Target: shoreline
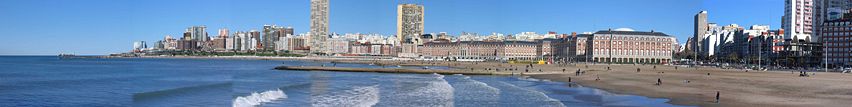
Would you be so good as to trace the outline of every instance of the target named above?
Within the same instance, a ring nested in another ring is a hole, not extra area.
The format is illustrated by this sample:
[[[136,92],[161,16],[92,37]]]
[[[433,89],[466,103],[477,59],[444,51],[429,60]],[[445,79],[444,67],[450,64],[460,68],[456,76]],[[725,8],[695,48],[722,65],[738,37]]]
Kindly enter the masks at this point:
[[[677,71],[674,66],[660,65],[629,65],[583,64],[553,65],[533,65],[529,68],[527,64],[510,64],[494,62],[457,62],[435,61],[416,61],[403,59],[381,58],[365,59],[361,58],[315,57],[271,57],[239,56],[217,57],[195,56],[188,57],[180,56],[158,57],[140,57],[144,58],[181,58],[204,59],[243,59],[266,60],[295,60],[325,62],[414,66],[445,66],[459,72],[505,72],[514,73],[529,72],[528,76],[538,79],[545,79],[558,82],[569,83],[568,77],[573,78],[570,82],[619,94],[639,95],[654,98],[662,98],[669,99],[668,104],[691,106],[732,107],[769,106],[785,107],[804,106],[833,106],[852,105],[852,88],[852,75],[837,73],[830,73],[818,72],[812,77],[798,77],[791,72],[777,71],[757,71],[745,72],[739,69],[699,68],[680,67]],[[720,103],[715,103],[716,90],[720,92]],[[580,76],[574,76],[577,69],[587,72]],[[654,85],[659,77],[663,81],[661,86]],[[611,67],[612,71],[607,71],[605,67]],[[641,68],[641,72],[635,72],[637,68]],[[600,81],[594,81],[599,77]]]

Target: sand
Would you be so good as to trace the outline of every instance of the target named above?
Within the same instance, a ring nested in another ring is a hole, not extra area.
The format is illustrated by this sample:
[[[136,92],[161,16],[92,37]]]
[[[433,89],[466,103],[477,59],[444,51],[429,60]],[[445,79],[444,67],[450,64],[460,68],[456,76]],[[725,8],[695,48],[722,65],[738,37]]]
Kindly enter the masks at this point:
[[[534,78],[547,79],[566,82],[568,77],[572,77],[573,81],[582,85],[598,88],[617,93],[640,95],[652,97],[672,99],[669,103],[681,105],[740,107],[770,106],[775,107],[847,107],[852,106],[852,75],[847,74],[818,72],[812,77],[799,77],[798,72],[792,73],[788,71],[747,71],[739,69],[697,68],[689,68],[679,67],[676,71],[673,66],[666,66],[658,65],[655,70],[652,65],[590,65],[589,72],[580,76],[568,74],[535,75]],[[720,92],[720,103],[715,103],[716,91]],[[655,85],[658,79],[663,80],[661,85]],[[614,70],[606,71],[606,66],[610,66]],[[641,68],[641,72],[636,72],[637,68]],[[601,79],[596,81],[597,76]]]

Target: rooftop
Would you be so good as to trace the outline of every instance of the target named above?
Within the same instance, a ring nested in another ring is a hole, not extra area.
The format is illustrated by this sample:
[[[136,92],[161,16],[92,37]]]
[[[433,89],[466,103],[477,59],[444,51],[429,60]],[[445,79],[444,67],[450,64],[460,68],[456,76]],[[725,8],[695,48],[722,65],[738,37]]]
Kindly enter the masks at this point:
[[[595,33],[593,34],[612,34],[629,35],[640,35],[657,36],[671,36],[661,32],[657,32],[651,31],[652,32],[636,31],[616,31],[602,30]]]

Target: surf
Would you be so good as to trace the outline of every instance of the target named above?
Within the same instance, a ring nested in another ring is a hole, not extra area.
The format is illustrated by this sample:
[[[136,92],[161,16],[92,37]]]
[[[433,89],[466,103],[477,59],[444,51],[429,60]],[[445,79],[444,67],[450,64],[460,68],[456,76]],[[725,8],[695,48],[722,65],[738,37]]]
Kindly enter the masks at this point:
[[[255,92],[247,96],[238,97],[234,99],[233,103],[233,107],[252,107],[260,105],[264,103],[267,103],[275,100],[287,98],[287,96],[282,90],[278,89],[274,90],[271,90],[259,93]]]
[[[370,107],[378,103],[380,99],[379,96],[379,89],[377,84],[373,86],[357,87],[350,90],[347,90],[340,93],[334,93],[313,97],[310,104],[314,107]]]

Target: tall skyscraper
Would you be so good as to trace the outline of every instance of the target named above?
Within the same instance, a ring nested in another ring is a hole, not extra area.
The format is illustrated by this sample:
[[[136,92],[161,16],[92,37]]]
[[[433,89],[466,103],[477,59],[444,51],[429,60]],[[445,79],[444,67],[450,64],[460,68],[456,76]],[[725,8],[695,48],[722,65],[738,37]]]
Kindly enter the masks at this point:
[[[424,6],[415,4],[398,4],[397,23],[397,37],[401,43],[408,43],[421,44],[421,41],[419,37],[422,34],[424,34]]]
[[[785,11],[784,15],[782,19],[782,26],[785,31],[787,31],[784,38],[787,39],[799,40],[814,41],[819,40],[812,37],[814,30],[814,20],[815,22],[814,15],[814,4],[813,0],[785,0]]]
[[[262,43],[264,51],[265,50],[273,50],[275,46],[274,42],[278,41],[279,35],[278,29],[282,28],[274,25],[264,25],[263,28],[263,38]]]
[[[694,35],[693,40],[694,40],[692,49],[694,49],[696,55],[702,55],[703,51],[704,48],[702,47],[703,39],[705,35],[708,30],[707,13],[707,11],[701,11],[695,15],[694,20]],[[699,56],[695,56],[693,57],[697,57]]]
[[[325,48],[323,43],[328,37],[329,32],[328,27],[329,0],[311,0],[311,13],[310,38],[311,46],[310,53],[323,53]]]
[[[201,41],[207,41],[209,39],[206,30],[206,26],[202,25],[200,26],[194,26],[187,28],[187,31],[191,33],[190,34],[191,39]]]

